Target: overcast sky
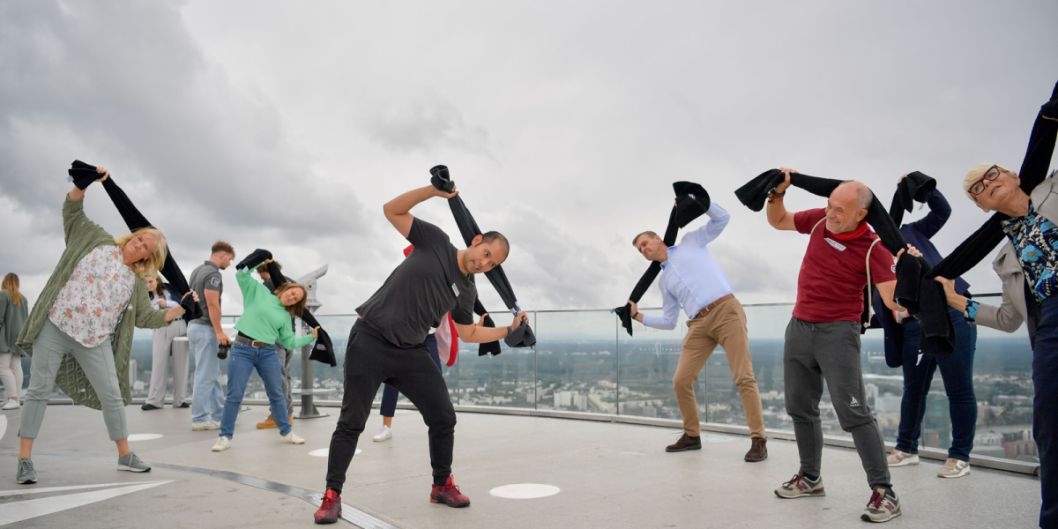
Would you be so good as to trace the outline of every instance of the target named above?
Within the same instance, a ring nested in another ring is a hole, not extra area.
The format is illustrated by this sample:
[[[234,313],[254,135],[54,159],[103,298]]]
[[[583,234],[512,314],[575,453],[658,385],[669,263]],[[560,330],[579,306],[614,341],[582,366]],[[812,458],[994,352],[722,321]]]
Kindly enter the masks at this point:
[[[770,229],[764,216],[738,204],[732,190],[765,169],[785,164],[817,176],[862,179],[888,201],[901,174],[917,169],[935,177],[956,211],[934,242],[946,254],[987,217],[963,196],[960,183],[967,168],[985,160],[1019,168],[1033,118],[1058,78],[1058,4],[1052,0],[992,2],[567,2],[372,2],[320,1],[58,2],[0,1],[0,269],[19,273],[31,301],[39,293],[62,251],[60,209],[70,160],[105,165],[152,222],[164,230],[186,274],[207,257],[214,239],[228,239],[242,256],[257,247],[269,248],[295,278],[326,263],[330,271],[320,282],[323,313],[350,312],[373,292],[400,260],[404,242],[382,217],[381,204],[403,191],[428,183],[430,166],[446,163],[480,225],[505,232],[514,246],[504,267],[525,309],[612,307],[622,303],[646,265],[629,242],[642,229],[664,229],[675,180],[699,181],[733,217],[712,248],[743,302],[792,301],[806,237]],[[86,201],[89,215],[117,235],[124,227],[101,188],[91,188]],[[444,202],[436,199],[413,210],[458,239],[458,231]],[[999,291],[999,282],[985,262],[967,276],[976,292]],[[823,206],[824,200],[793,190],[786,201],[791,210]],[[224,312],[239,312],[242,299],[228,269]],[[498,298],[482,277],[478,284],[487,306],[501,308]],[[652,287],[643,304],[660,304],[660,294]]]

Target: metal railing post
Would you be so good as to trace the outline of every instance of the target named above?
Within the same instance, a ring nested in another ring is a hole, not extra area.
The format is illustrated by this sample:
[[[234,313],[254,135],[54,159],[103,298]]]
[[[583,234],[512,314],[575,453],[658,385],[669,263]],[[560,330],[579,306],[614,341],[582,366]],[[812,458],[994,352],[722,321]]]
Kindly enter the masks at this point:
[[[298,419],[304,419],[324,417],[328,415],[319,411],[314,402],[313,384],[314,380],[312,362],[310,358],[310,352],[314,344],[301,347],[301,405]],[[322,305],[316,296],[317,288],[317,280],[328,272],[326,265],[301,278],[297,281],[305,286],[307,291],[306,309],[314,314]],[[297,336],[303,336],[305,332],[303,322],[297,329]]]

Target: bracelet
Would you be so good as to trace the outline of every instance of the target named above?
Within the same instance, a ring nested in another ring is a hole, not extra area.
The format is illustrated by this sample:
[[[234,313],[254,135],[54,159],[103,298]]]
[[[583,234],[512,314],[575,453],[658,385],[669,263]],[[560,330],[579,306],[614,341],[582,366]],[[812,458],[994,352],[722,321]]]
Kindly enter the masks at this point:
[[[776,189],[778,188],[772,188],[772,189],[768,191],[767,195],[770,197],[781,197],[785,195],[785,191],[780,192]]]
[[[637,318],[641,313],[637,311],[636,313],[631,316],[631,319],[638,321]]]
[[[975,321],[976,319],[979,306],[979,303],[971,299],[967,299],[966,308],[965,306],[966,319],[970,321]]]

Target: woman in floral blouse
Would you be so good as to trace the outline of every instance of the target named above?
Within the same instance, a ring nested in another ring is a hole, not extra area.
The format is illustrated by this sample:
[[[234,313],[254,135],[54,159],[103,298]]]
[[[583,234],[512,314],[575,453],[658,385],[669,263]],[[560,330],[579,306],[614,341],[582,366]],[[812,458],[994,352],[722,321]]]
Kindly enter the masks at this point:
[[[116,239],[86,217],[83,210],[84,190],[75,186],[67,195],[62,209],[66,249],[41,294],[18,340],[18,345],[32,356],[30,385],[26,393],[20,429],[21,439],[16,479],[19,484],[36,483],[37,475],[31,459],[32,447],[43,420],[48,400],[56,384],[76,403],[102,410],[109,435],[118,447],[118,470],[146,473],[151,468],[130,451],[124,406],[130,401],[128,369],[134,327],[159,328],[182,315],[184,310],[179,306],[166,310],[156,310],[151,307],[143,277],[159,269],[167,255],[164,234],[153,228],[142,229]],[[101,166],[99,183],[110,176]]]

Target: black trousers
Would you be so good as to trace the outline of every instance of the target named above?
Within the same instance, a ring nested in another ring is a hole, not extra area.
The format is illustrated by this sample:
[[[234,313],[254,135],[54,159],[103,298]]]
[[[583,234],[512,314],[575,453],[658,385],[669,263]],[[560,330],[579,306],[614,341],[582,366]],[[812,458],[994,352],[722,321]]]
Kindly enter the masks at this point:
[[[371,405],[381,383],[388,383],[409,399],[421,413],[428,430],[429,446],[434,484],[443,484],[451,474],[456,416],[442,375],[431,359],[425,343],[411,348],[399,348],[389,343],[365,322],[359,320],[351,330],[346,351],[344,392],[340,417],[330,443],[326,487],[341,492],[358,440],[370,415]]]

